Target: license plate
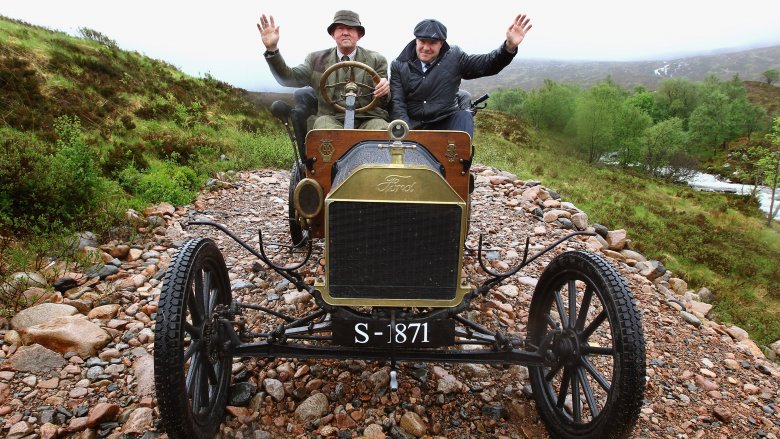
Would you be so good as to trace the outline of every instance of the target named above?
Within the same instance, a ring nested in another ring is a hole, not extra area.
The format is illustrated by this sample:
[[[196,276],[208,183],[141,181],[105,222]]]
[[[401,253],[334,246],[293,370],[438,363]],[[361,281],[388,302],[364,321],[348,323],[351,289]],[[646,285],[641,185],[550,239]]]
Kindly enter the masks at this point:
[[[336,344],[348,346],[381,347],[399,346],[404,347],[433,347],[454,345],[455,322],[450,319],[444,319],[421,321],[396,321],[394,325],[388,320],[381,319],[363,320],[345,320],[337,319],[332,321],[333,339]]]

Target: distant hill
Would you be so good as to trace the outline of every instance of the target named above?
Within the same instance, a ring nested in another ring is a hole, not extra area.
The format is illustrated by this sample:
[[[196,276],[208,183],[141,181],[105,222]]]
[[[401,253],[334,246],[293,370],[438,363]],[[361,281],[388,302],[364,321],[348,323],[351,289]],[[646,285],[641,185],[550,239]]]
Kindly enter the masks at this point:
[[[551,79],[557,82],[580,84],[587,87],[593,85],[609,76],[617,83],[625,87],[631,87],[640,84],[653,91],[662,80],[673,78],[686,78],[693,81],[700,81],[711,73],[722,79],[731,79],[736,73],[744,80],[761,81],[763,72],[770,68],[780,69],[780,45],[769,47],[733,52],[697,56],[666,60],[627,62],[559,61],[523,59],[521,55],[508,67],[498,75],[464,82],[463,87],[475,94],[479,94],[500,88],[513,88],[532,89],[540,87],[545,79]]]
[[[135,52],[122,50],[109,37],[85,28],[85,39],[0,16],[0,105],[2,117],[0,125],[21,131],[33,132],[47,140],[54,140],[53,123],[56,118],[65,114],[78,116],[87,131],[114,144],[122,140],[150,136],[152,132],[166,130],[185,134],[196,123],[216,129],[227,128],[250,131],[276,124],[264,107],[250,101],[247,92],[211,77],[197,78],[186,75],[170,64]]]

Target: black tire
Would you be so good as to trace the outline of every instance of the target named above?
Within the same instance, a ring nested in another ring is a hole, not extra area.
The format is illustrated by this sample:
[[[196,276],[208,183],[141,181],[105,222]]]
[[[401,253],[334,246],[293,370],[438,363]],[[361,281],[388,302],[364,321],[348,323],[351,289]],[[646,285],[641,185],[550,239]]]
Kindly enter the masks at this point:
[[[223,418],[229,390],[232,360],[230,353],[222,350],[226,340],[221,325],[215,323],[214,308],[218,305],[229,305],[231,300],[229,279],[224,260],[215,243],[209,239],[200,238],[190,240],[178,250],[173,258],[164,278],[156,319],[154,349],[154,367],[155,385],[159,409],[164,428],[170,438],[202,439],[213,438]]]
[[[549,333],[555,334],[546,352],[546,365],[529,367],[531,384],[538,411],[553,438],[625,438],[635,426],[642,405],[645,379],[645,346],[640,316],[626,283],[613,267],[596,255],[573,250],[557,256],[544,271],[537,285],[531,303],[529,318],[529,342],[538,347]]]
[[[288,198],[289,225],[291,241],[295,247],[299,247],[305,245],[303,231],[297,217],[296,211],[293,200],[294,192],[297,185],[305,176],[304,164],[299,161],[292,166],[290,180],[290,184]]]

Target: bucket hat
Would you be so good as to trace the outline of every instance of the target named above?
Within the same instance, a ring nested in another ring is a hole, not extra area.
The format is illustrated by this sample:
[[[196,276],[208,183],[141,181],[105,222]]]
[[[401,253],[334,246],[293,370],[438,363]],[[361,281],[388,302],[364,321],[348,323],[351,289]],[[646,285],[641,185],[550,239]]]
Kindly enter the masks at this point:
[[[365,34],[365,28],[361,24],[358,13],[348,10],[338,10],[334,16],[333,23],[328,26],[327,30],[328,34],[332,35],[335,28],[339,24],[357,28],[361,39]]]

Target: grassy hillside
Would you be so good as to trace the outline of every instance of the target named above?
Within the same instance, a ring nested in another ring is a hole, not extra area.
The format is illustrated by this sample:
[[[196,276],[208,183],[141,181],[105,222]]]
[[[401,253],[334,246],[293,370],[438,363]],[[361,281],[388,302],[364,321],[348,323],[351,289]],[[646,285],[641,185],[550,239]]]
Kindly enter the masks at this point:
[[[660,260],[668,268],[687,281],[690,288],[708,287],[717,297],[715,310],[719,318],[739,325],[749,331],[758,342],[768,344],[780,338],[780,227],[777,223],[769,230],[756,205],[743,197],[695,191],[686,186],[664,183],[618,168],[593,166],[573,155],[570,140],[530,129],[520,121],[502,113],[484,111],[477,116],[477,160],[516,173],[520,178],[537,180],[559,192],[564,199],[572,202],[589,215],[590,221],[600,223],[611,229],[627,229],[636,249],[651,258]]]
[[[41,269],[53,258],[68,265],[75,260],[70,248],[75,232],[90,231],[100,235],[102,241],[113,239],[132,240],[135,227],[127,227],[125,214],[129,208],[139,209],[164,201],[177,205],[189,203],[209,178],[229,179],[231,170],[264,167],[287,167],[292,161],[292,150],[288,138],[264,106],[250,101],[248,93],[209,76],[200,79],[186,75],[171,65],[135,52],[121,50],[108,36],[83,28],[84,39],[0,17],[0,312],[12,311],[20,305],[7,278],[14,272]]]
[[[249,100],[247,92],[210,77],[196,78],[184,74],[169,64],[137,53],[122,50],[107,36],[87,29],[80,32],[87,38],[80,38],[0,17],[0,186],[0,231],[29,232],[55,223],[68,227],[101,219],[111,223],[112,212],[99,219],[93,208],[114,204],[116,210],[164,201],[180,204],[189,200],[205,179],[221,171],[260,166],[286,166],[291,159],[290,148],[281,147],[287,141],[265,107]],[[88,208],[81,208],[74,201],[85,203]]]

